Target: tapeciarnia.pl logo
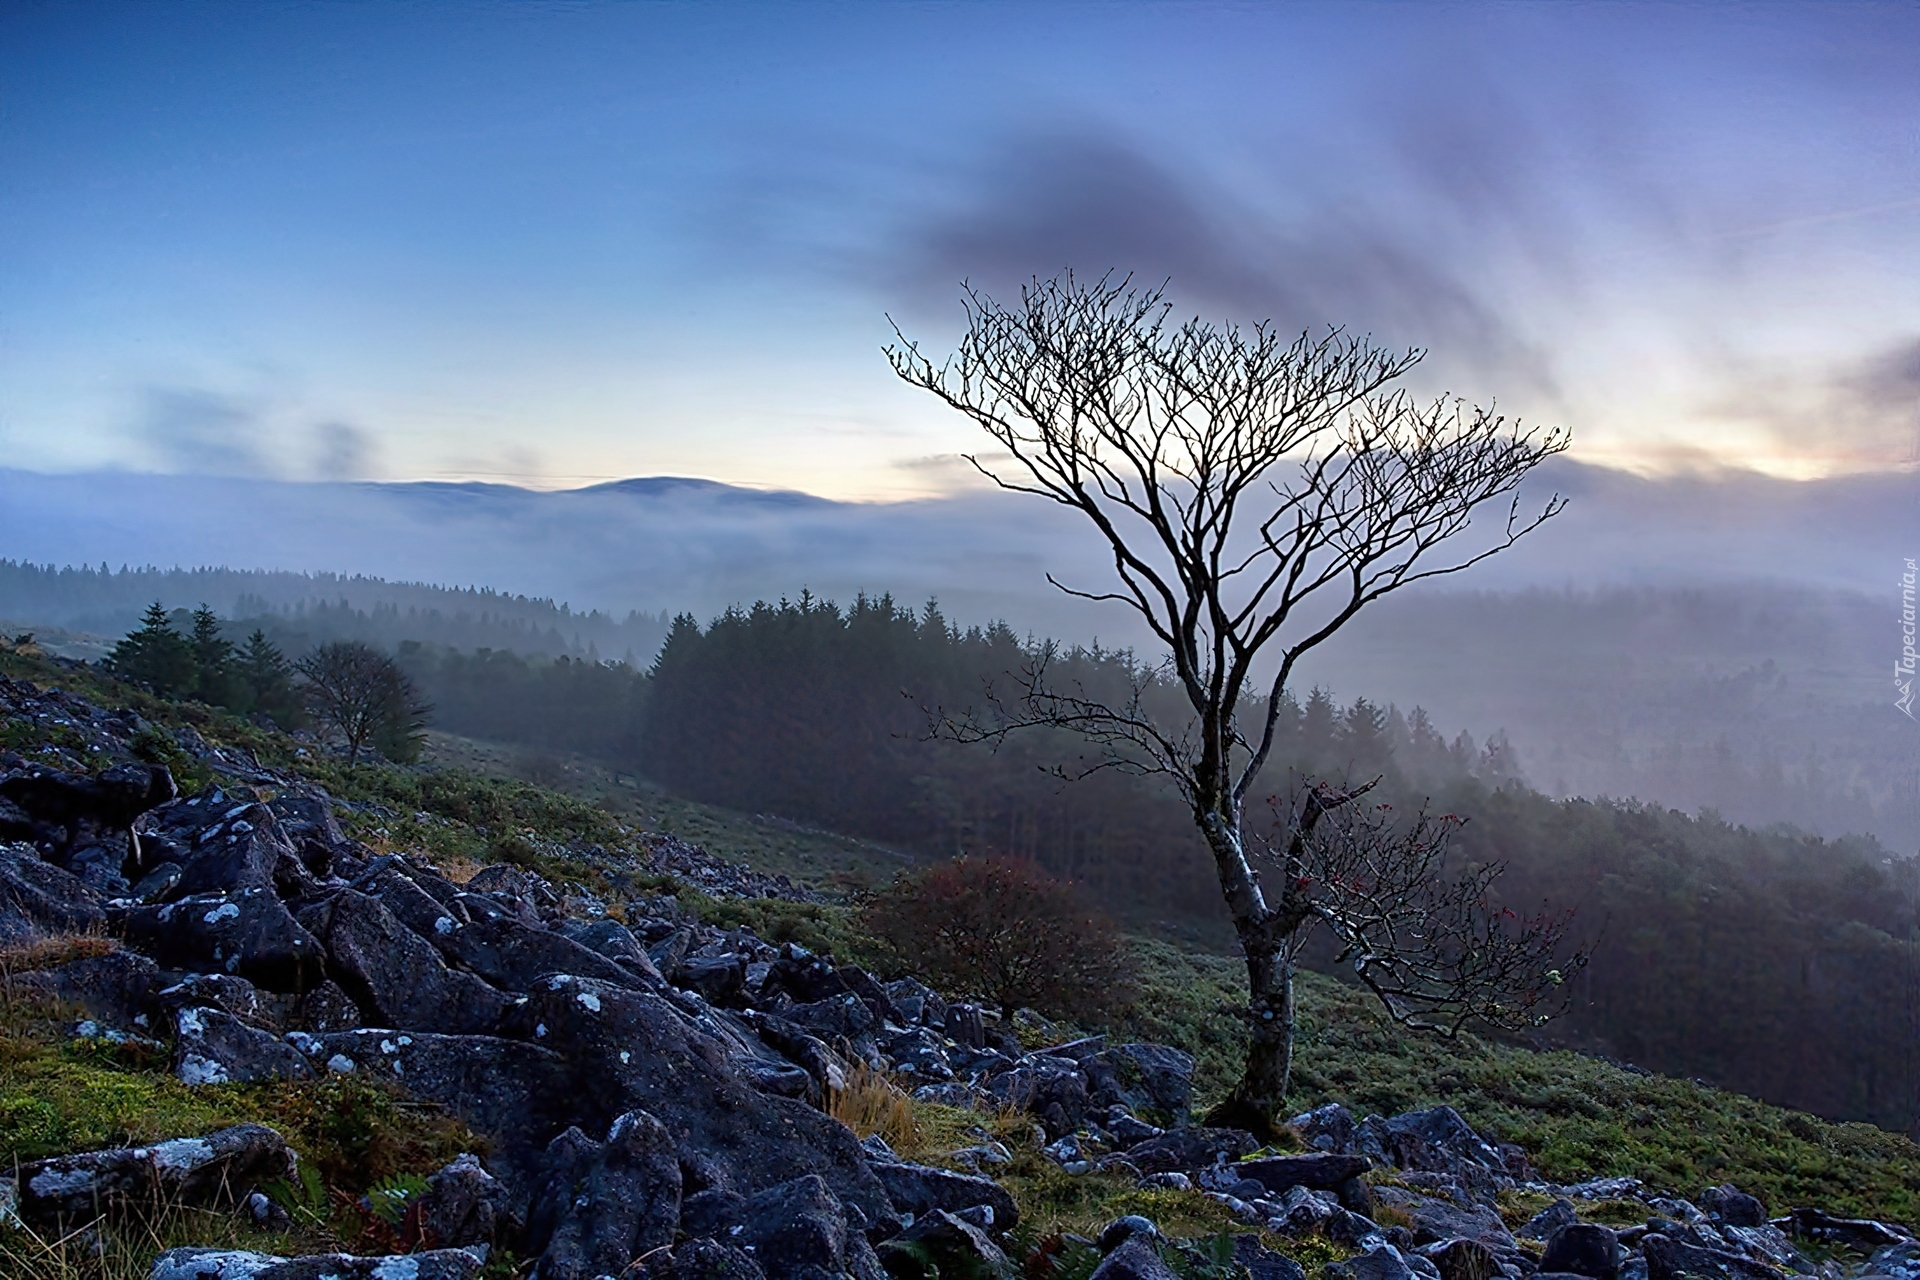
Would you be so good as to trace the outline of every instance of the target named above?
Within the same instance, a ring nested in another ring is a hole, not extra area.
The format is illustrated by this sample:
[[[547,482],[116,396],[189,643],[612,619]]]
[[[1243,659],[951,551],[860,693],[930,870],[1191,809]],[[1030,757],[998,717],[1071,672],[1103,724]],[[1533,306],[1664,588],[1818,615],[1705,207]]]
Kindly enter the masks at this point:
[[[1903,642],[1900,659],[1895,663],[1894,680],[1899,695],[1895,705],[1911,719],[1915,719],[1913,682],[1916,669],[1916,561],[1907,557],[1901,581],[1902,589],[1901,625]]]

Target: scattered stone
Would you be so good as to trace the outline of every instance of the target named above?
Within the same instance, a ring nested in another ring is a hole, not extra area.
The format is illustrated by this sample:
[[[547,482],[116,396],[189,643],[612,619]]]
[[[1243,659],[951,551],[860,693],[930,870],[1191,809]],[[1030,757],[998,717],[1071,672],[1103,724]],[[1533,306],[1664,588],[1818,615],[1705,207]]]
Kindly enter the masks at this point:
[[[341,1254],[316,1255],[292,1259],[243,1251],[177,1247],[158,1256],[149,1275],[149,1280],[475,1280],[485,1263],[481,1253],[462,1249],[442,1249],[399,1256],[363,1257]]]
[[[937,1280],[940,1276],[987,1277],[1007,1277],[1018,1271],[1010,1259],[980,1226],[937,1208],[919,1216],[905,1232],[880,1246],[879,1259],[893,1280]]]
[[[1544,1242],[1558,1230],[1577,1221],[1577,1211],[1570,1200],[1560,1197],[1513,1233],[1519,1238]]]
[[[1114,1248],[1091,1274],[1088,1280],[1176,1280],[1175,1274],[1167,1265],[1149,1239],[1137,1235]]]
[[[1756,1228],[1766,1224],[1767,1218],[1763,1204],[1755,1197],[1740,1191],[1730,1183],[1707,1189],[1699,1198],[1698,1205],[1708,1218],[1718,1223],[1739,1227]]]
[[[19,1165],[20,1216],[30,1222],[67,1221],[92,1218],[99,1211],[158,1202],[206,1203],[223,1192],[240,1193],[255,1183],[293,1175],[295,1157],[277,1131],[259,1124],[241,1124],[200,1137],[178,1138],[148,1146],[112,1149],[44,1159]]]
[[[245,1022],[224,1010],[208,1007],[190,1007],[179,1010],[175,1016],[176,1036],[172,1067],[175,1077],[192,1087],[271,1080],[296,1080],[312,1078],[314,1069],[300,1053],[272,1033]]]
[[[1201,1169],[1250,1154],[1259,1144],[1252,1134],[1239,1129],[1196,1127],[1170,1130],[1161,1136],[1127,1149],[1127,1159],[1146,1174]]]
[[[1157,1225],[1152,1220],[1140,1215],[1125,1215],[1108,1224],[1100,1233],[1095,1243],[1103,1254],[1110,1253],[1130,1239],[1140,1235],[1153,1242],[1161,1239]]]
[[[1604,1225],[1576,1222],[1557,1229],[1547,1241],[1539,1267],[1545,1271],[1577,1274],[1595,1280],[1616,1280],[1618,1247],[1615,1233]]]
[[[894,1208],[917,1216],[936,1210],[957,1213],[982,1204],[993,1209],[995,1230],[1006,1231],[1018,1225],[1019,1212],[1012,1195],[992,1179],[917,1164],[880,1162],[871,1167]]]
[[[508,1216],[510,1196],[506,1187],[492,1176],[475,1155],[463,1153],[428,1179],[427,1188],[418,1199],[421,1238],[431,1247],[495,1244]]]

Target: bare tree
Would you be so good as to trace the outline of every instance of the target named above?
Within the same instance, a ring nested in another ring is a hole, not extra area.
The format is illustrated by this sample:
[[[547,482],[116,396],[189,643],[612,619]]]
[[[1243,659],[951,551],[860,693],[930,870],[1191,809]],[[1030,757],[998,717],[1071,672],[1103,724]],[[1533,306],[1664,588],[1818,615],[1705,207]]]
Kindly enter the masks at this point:
[[[1148,713],[1138,692],[1122,706],[1047,684],[1044,653],[1022,676],[1022,700],[1010,716],[948,718],[948,732],[978,740],[1037,724],[1071,727],[1104,747],[1102,765],[1167,776],[1182,795],[1209,847],[1245,958],[1250,988],[1250,1046],[1243,1076],[1219,1117],[1263,1130],[1287,1091],[1294,1023],[1292,938],[1306,908],[1291,880],[1270,897],[1248,857],[1245,803],[1273,748],[1281,696],[1299,660],[1374,600],[1410,584],[1457,572],[1510,545],[1562,509],[1558,495],[1523,517],[1516,489],[1528,474],[1569,444],[1565,431],[1526,429],[1457,399],[1417,400],[1398,384],[1425,352],[1392,352],[1337,330],[1289,339],[1265,322],[1248,329],[1194,319],[1175,324],[1163,292],[1109,276],[1087,285],[1069,274],[1023,286],[1018,306],[1005,307],[971,286],[964,290],[967,329],[955,353],[937,365],[899,331],[886,353],[899,376],[973,419],[1006,453],[999,461],[968,460],[1002,488],[1045,498],[1088,517],[1111,551],[1118,587],[1094,592],[1054,582],[1077,598],[1116,602],[1136,612],[1167,653],[1165,673],[1192,713],[1174,724]],[[1464,538],[1475,510],[1502,498],[1492,534],[1474,545]],[[1306,830],[1347,800],[1330,792],[1294,819]]]
[[[349,764],[356,763],[359,755],[371,745],[381,741],[403,747],[412,742],[428,710],[419,699],[411,682],[391,657],[359,641],[335,641],[313,650],[294,665],[301,681],[300,690],[310,715],[321,729],[337,733],[347,747]]]

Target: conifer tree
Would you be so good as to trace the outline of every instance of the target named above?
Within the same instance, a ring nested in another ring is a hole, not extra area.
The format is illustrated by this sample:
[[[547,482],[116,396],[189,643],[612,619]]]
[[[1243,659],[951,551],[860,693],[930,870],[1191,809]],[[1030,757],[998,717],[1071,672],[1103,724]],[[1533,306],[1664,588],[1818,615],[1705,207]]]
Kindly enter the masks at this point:
[[[292,727],[299,718],[299,701],[292,688],[292,667],[280,649],[269,640],[262,629],[255,627],[236,659],[234,665],[238,681],[244,693],[247,709],[264,713],[283,727]]]
[[[142,625],[117,643],[106,664],[111,671],[124,678],[145,685],[158,696],[169,697],[190,691],[195,683],[196,665],[192,644],[173,629],[169,614],[158,600],[143,614]]]
[[[221,636],[219,619],[207,605],[202,603],[192,616],[192,633],[189,641],[195,668],[193,694],[208,705],[235,706],[239,692],[236,686],[233,644]]]

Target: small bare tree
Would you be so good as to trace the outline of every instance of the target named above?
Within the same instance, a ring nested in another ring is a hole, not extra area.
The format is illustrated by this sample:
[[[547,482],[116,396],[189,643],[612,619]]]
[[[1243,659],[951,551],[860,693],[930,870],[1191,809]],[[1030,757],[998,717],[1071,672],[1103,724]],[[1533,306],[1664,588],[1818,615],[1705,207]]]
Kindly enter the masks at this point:
[[[1071,727],[1105,748],[1102,765],[1164,775],[1178,788],[1207,844],[1245,957],[1250,989],[1250,1044],[1243,1077],[1217,1117],[1264,1131],[1287,1089],[1294,1026],[1292,938],[1300,926],[1300,889],[1289,881],[1270,897],[1254,868],[1245,835],[1246,802],[1272,751],[1281,697],[1298,662],[1370,603],[1409,584],[1460,571],[1511,544],[1562,509],[1558,495],[1523,517],[1516,492],[1524,477],[1568,445],[1566,432],[1523,429],[1451,397],[1421,402],[1396,385],[1425,353],[1389,351],[1339,331],[1290,338],[1266,323],[1249,329],[1194,320],[1173,324],[1163,292],[1109,276],[1087,285],[1069,274],[1027,285],[1013,308],[965,288],[966,331],[955,353],[937,365],[899,331],[886,353],[898,375],[971,418],[1004,450],[1004,461],[969,460],[995,484],[1076,510],[1093,523],[1111,554],[1118,587],[1098,592],[1054,584],[1082,599],[1116,602],[1136,612],[1167,653],[1167,672],[1191,712],[1176,724],[1154,717],[1137,694],[1122,706],[1047,685],[1044,660],[1024,672],[1018,708],[992,721],[965,715],[945,721],[953,736],[979,740],[1032,724]],[[1506,497],[1492,536],[1475,548],[1460,543],[1475,510]],[[1343,801],[1327,794],[1295,819],[1309,829]],[[1444,543],[1462,546],[1457,555],[1436,556]]]
[[[359,641],[334,641],[313,650],[294,665],[300,679],[300,692],[311,717],[322,730],[337,733],[347,747],[349,764],[356,763],[359,755],[376,742],[392,743],[400,749],[412,743],[429,709],[419,700],[413,685],[391,657]]]
[[[1546,910],[1524,917],[1495,898],[1504,862],[1470,865],[1454,876],[1447,867],[1450,839],[1466,819],[1421,809],[1399,826],[1389,803],[1360,804],[1379,779],[1347,791],[1322,782],[1302,781],[1284,807],[1275,802],[1273,833],[1260,833],[1251,841],[1257,861],[1283,876],[1278,923],[1288,964],[1294,964],[1319,927],[1336,940],[1335,964],[1347,965],[1399,1023],[1452,1036],[1474,1021],[1511,1030],[1536,1025],[1565,1006],[1565,979],[1588,963],[1586,952],[1568,948],[1573,912]]]

